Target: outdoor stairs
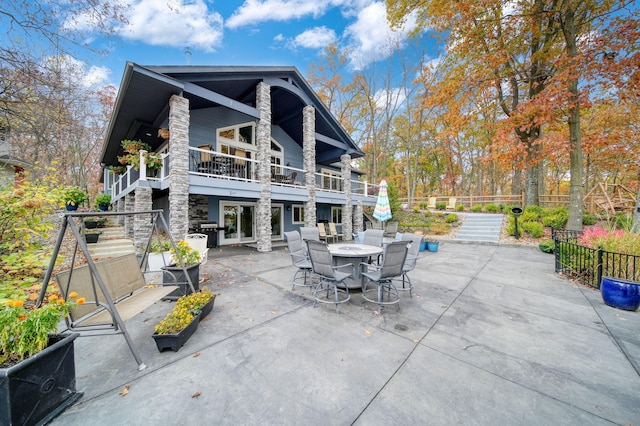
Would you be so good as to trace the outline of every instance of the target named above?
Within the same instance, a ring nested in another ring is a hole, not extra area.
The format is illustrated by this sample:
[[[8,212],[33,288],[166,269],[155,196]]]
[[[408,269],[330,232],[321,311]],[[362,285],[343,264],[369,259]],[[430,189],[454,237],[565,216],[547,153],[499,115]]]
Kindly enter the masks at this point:
[[[94,259],[97,258],[116,257],[135,252],[135,248],[131,239],[126,239],[124,235],[124,226],[111,226],[99,229],[102,233],[99,238],[98,242],[93,244],[87,244],[89,251]]]
[[[461,226],[456,235],[455,240],[481,242],[499,242],[501,233],[504,215],[503,214],[481,213],[464,213],[465,218]]]

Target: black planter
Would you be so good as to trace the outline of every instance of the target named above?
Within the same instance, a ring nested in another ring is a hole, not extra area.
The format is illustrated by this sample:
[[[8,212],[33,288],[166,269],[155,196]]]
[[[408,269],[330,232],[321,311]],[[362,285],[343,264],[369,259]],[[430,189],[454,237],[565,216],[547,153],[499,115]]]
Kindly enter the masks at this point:
[[[74,340],[80,333],[61,334],[50,337],[49,346],[37,354],[15,365],[5,369],[0,369],[0,425],[28,425],[45,424],[54,418],[81,397],[82,393],[76,392],[76,380],[74,356]]]
[[[200,320],[200,316],[196,316],[191,323],[177,334],[153,334],[152,336],[155,341],[157,347],[160,352],[168,349],[175,352],[180,349],[197,329]]]
[[[201,321],[211,313],[215,300],[216,297],[213,297],[202,309],[199,315],[199,321]]]
[[[163,272],[163,285],[177,285],[180,287],[168,295],[168,298],[173,298],[192,293],[191,289],[188,284],[183,268],[172,266],[168,266],[161,269],[168,272]],[[193,265],[186,268],[195,290],[199,291],[199,264]]]
[[[85,234],[85,239],[87,243],[97,243],[99,239],[100,234],[96,233],[89,233]]]
[[[84,224],[87,229],[94,229],[98,227],[98,222],[95,220],[86,220],[85,219]]]

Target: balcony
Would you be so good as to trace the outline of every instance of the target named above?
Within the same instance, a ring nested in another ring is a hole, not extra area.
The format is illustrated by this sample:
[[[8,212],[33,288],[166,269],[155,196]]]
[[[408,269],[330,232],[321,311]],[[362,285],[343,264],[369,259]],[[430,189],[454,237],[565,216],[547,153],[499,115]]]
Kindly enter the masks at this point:
[[[189,164],[190,186],[197,193],[222,196],[227,195],[260,198],[260,180],[258,174],[258,160],[248,157],[246,153],[231,155],[194,147],[189,147]],[[107,185],[111,190],[112,198],[116,200],[132,191],[145,180],[152,189],[165,189],[169,187],[169,154],[163,154],[163,167],[153,173],[148,173],[142,160],[139,172],[129,166],[125,174],[116,177],[111,185]],[[270,181],[272,186],[272,194],[281,199],[288,199],[294,201],[304,201],[308,196],[305,170],[271,163]],[[316,202],[336,203],[338,204],[345,201],[345,182],[338,174],[315,173]],[[351,180],[352,201],[362,200],[366,204],[374,204],[378,190],[377,185],[369,184],[365,181]]]

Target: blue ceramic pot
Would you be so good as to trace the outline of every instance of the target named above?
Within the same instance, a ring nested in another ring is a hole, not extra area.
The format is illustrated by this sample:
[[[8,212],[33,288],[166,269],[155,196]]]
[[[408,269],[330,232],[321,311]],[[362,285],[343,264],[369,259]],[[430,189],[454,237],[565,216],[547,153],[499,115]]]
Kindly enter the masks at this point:
[[[606,304],[620,309],[633,311],[637,310],[640,305],[640,283],[636,283],[629,281],[608,277],[603,277],[600,288],[603,300]]]

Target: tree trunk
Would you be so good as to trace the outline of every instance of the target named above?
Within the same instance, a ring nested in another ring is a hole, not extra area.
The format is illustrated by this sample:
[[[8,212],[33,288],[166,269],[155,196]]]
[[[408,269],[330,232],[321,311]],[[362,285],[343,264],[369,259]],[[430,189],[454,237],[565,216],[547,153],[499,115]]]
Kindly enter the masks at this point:
[[[570,193],[569,218],[566,226],[568,230],[577,231],[582,231],[583,201],[583,156],[581,144],[580,113],[580,107],[578,85],[578,75],[574,74],[570,78],[568,83],[569,99],[569,115],[568,120],[570,135]],[[577,57],[577,52],[575,18],[575,11],[570,6],[564,14],[564,21],[563,30],[566,46],[566,51],[570,60]]]

